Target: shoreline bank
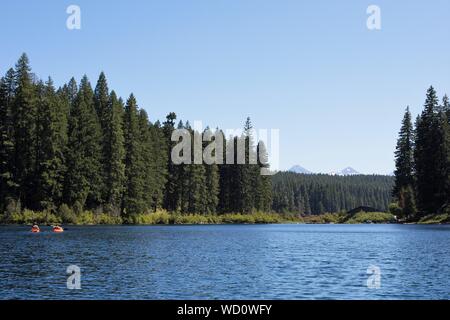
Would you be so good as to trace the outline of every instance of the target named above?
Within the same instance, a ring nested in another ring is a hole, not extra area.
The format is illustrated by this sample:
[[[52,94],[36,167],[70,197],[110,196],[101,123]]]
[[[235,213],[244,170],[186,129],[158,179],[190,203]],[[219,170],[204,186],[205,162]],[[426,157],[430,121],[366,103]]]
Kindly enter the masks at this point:
[[[47,212],[36,212],[29,210],[25,210],[22,212],[9,215],[0,221],[0,225],[30,225],[34,224],[47,225],[136,225],[215,225],[238,224],[446,224],[450,223],[450,215],[446,214],[426,216],[418,220],[401,221],[397,220],[395,216],[390,213],[382,212],[360,212],[355,214],[339,213],[328,213],[320,215],[312,215],[304,216],[288,214],[270,213],[232,214],[234,213],[209,215],[193,214],[170,213],[166,211],[160,211],[132,216],[128,218],[101,213],[94,213],[89,211],[85,211],[78,214],[66,215],[57,215]]]

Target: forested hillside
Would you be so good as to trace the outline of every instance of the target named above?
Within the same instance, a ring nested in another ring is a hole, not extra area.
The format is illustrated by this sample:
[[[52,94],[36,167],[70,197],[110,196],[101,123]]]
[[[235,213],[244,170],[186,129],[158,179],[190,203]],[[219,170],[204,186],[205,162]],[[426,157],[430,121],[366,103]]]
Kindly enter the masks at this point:
[[[273,176],[273,209],[278,212],[309,214],[319,214],[327,212],[332,212],[347,211],[359,206],[370,206],[385,211],[387,209],[391,199],[391,192],[393,184],[393,177],[387,176],[369,175],[340,176],[320,174],[299,174],[291,172],[280,172]]]
[[[185,129],[192,137],[204,134],[213,135],[209,129],[202,133],[194,132],[188,122],[176,121],[176,113],[169,113],[165,122],[151,121],[145,110],[139,107],[136,97],[132,94],[124,101],[110,90],[105,75],[101,73],[94,89],[85,75],[78,84],[73,78],[65,85],[56,89],[50,77],[44,82],[31,73],[27,56],[23,53],[14,69],[10,69],[0,81],[0,209],[2,221],[9,221],[9,217],[26,209],[48,212],[57,216],[66,214],[62,221],[69,221],[86,211],[118,217],[125,222],[132,221],[135,215],[163,209],[181,213],[212,214],[229,212],[250,213],[256,211],[270,211],[271,199],[271,176],[260,176],[260,169],[267,165],[261,161],[249,165],[249,159],[259,149],[262,156],[267,157],[264,145],[253,140],[250,133],[252,128],[249,118],[245,124],[244,133],[241,137],[232,137],[227,141],[220,130],[215,131],[215,135],[222,135],[225,145],[243,143],[247,145],[244,165],[228,164],[174,164],[171,160],[171,151],[178,142],[171,139],[174,129]],[[200,144],[200,153],[207,146]],[[187,156],[193,160],[193,153]]]

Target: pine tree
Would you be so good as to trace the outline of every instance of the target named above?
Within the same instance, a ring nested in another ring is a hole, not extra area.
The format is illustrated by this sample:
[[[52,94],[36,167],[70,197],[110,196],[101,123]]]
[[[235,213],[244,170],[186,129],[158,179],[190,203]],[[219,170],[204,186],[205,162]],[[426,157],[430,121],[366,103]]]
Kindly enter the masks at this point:
[[[449,99],[447,95],[444,95],[442,102],[442,111],[446,114],[449,125],[450,123],[450,103]]]
[[[139,112],[139,124],[141,152],[141,160],[143,164],[143,169],[141,173],[143,180],[143,198],[144,206],[146,211],[154,208],[153,199],[154,186],[155,186],[154,174],[152,160],[152,137],[150,131],[149,121],[148,116],[145,110],[141,109]]]
[[[106,180],[105,182],[107,195],[106,198],[106,210],[115,215],[120,215],[121,211],[122,199],[125,188],[125,146],[123,126],[123,103],[117,98],[116,93],[112,91],[109,98],[109,108],[111,111],[111,118],[109,128],[108,140],[106,142],[108,145],[108,157],[106,160]]]
[[[77,211],[82,210],[85,206],[88,208],[97,208],[101,203],[101,190],[100,188],[102,180],[101,169],[101,133],[100,126],[94,106],[93,95],[92,89],[87,77],[85,75],[81,81],[78,93],[70,112],[69,121],[69,130],[67,160],[67,164],[68,170],[66,178],[65,189],[66,203],[75,206]]]
[[[254,138],[252,134],[253,129],[250,118],[248,117],[244,126],[244,133],[241,138],[245,146],[245,164],[238,165],[240,173],[240,183],[241,205],[240,212],[245,213],[251,213],[256,208],[255,201],[255,196],[254,192],[257,187],[258,181],[258,177],[260,173],[259,167],[257,164],[257,157],[254,142]]]
[[[78,92],[78,86],[76,80],[72,77],[66,87],[66,91],[67,97],[69,101],[70,105],[73,105],[75,102]]]
[[[227,147],[229,143],[224,134],[223,131],[217,128],[215,134],[217,137],[220,135],[223,142],[223,147],[221,155],[222,155],[221,160],[222,163],[218,165],[219,181],[218,207],[218,212],[220,213],[231,212],[230,207],[230,194],[231,194],[230,190],[231,186],[230,182],[229,167],[226,162],[227,152]]]
[[[306,191],[304,187],[303,189],[304,201],[305,207],[303,213],[306,215],[310,215],[312,213],[310,200],[309,197],[308,193]],[[344,208],[345,208],[345,206],[341,206]]]
[[[13,109],[14,137],[14,172],[15,182],[18,186],[18,196],[22,203],[29,208],[34,208],[35,204],[29,201],[34,193],[34,189],[36,165],[36,129],[37,107],[36,89],[33,83],[29,65],[29,61],[26,54],[22,54],[16,65],[15,74],[15,96]]]
[[[221,177],[221,193],[223,203],[222,212],[224,213],[231,212],[236,213],[243,212],[242,189],[242,171],[240,167],[241,165],[237,163],[238,156],[237,155],[237,147],[240,143],[240,137],[231,137],[228,139],[226,153],[227,163],[223,167],[225,175]]]
[[[34,201],[38,204],[41,209],[53,209],[62,203],[64,180],[66,169],[65,157],[67,144],[67,111],[63,100],[56,94],[53,82],[50,77],[46,84],[41,89],[38,106],[37,137],[38,148],[37,165],[37,179],[34,196]]]
[[[152,193],[152,203],[153,207],[151,208],[154,212],[158,209],[162,208],[164,199],[165,190],[165,186],[167,182],[167,167],[168,157],[166,141],[164,135],[161,125],[159,120],[152,125],[150,125],[151,143],[152,141],[151,152],[151,159],[150,164],[152,167],[152,174],[154,182]]]
[[[14,197],[14,187],[16,187],[13,176],[14,142],[14,125],[12,115],[12,106],[14,99],[15,86],[13,69],[9,69],[5,76],[0,81],[0,211],[4,209],[5,206],[11,197]]]
[[[436,197],[439,191],[436,182],[438,179],[436,169],[438,165],[435,153],[438,147],[439,143],[437,139],[438,135],[438,127],[436,113],[438,106],[438,99],[434,87],[429,87],[425,103],[425,108],[421,115],[416,127],[414,159],[416,176],[416,182],[418,206],[422,213],[435,213],[439,207],[439,203]]]
[[[102,197],[101,195],[102,200],[106,201],[109,192],[107,189],[106,180],[109,174],[108,171],[111,166],[110,161],[112,152],[110,143],[111,139],[111,129],[112,113],[109,94],[109,91],[105,74],[102,71],[98,79],[94,93],[94,104],[101,129],[101,145],[102,155],[101,162],[102,168],[101,172],[102,178],[102,182],[100,186]]]
[[[143,213],[145,206],[143,198],[144,184],[142,173],[144,164],[141,155],[142,148],[140,138],[141,138],[141,134],[139,126],[139,119],[137,103],[133,94],[131,94],[128,99],[125,108],[125,116],[124,120],[125,134],[125,172],[126,180],[124,197],[123,202],[123,215],[126,220],[129,220],[135,214]]]
[[[272,200],[272,190],[271,177],[266,170],[269,170],[268,157],[268,153],[265,145],[263,141],[260,141],[257,146],[258,161],[259,169],[260,173],[256,176],[257,182],[257,187],[255,191],[256,201],[256,207],[259,211],[268,212],[271,210]]]
[[[173,162],[171,158],[171,153],[172,149],[175,144],[171,139],[172,133],[175,128],[176,113],[169,113],[166,118],[166,120],[163,124],[163,130],[165,138],[166,149],[168,156],[168,161],[167,168],[168,176],[167,183],[165,188],[166,192],[165,191],[164,207],[171,211],[175,211],[179,209],[180,198],[179,189],[179,184],[182,182],[178,179],[179,173],[179,169]]]
[[[212,164],[210,165],[206,165],[205,172],[206,178],[206,209],[205,213],[210,214],[216,214],[219,200],[218,194],[219,196],[219,172],[217,164]]]
[[[393,196],[398,198],[402,189],[412,187],[414,186],[413,169],[414,166],[413,161],[413,145],[414,141],[413,136],[413,129],[409,107],[407,107],[404,116],[399,134],[399,136],[395,153],[395,162],[396,166],[395,175],[395,185],[393,191]]]
[[[192,145],[191,149],[192,151],[192,155],[191,164],[185,165],[185,174],[183,178],[187,180],[188,184],[186,190],[187,195],[188,193],[188,200],[187,211],[190,213],[196,213],[201,214],[207,212],[207,205],[206,174],[206,170],[204,164],[194,164],[194,157],[201,157],[202,148],[196,148]],[[192,144],[194,143],[195,139],[201,139],[201,134],[197,131],[191,130]]]
[[[206,193],[205,197],[206,201],[205,213],[210,214],[214,214],[217,212],[219,201],[219,168],[217,163],[207,164],[204,160],[206,187]],[[216,159],[219,154],[220,150],[216,150],[219,146],[216,142],[215,148],[212,154],[211,153],[211,158]],[[203,134],[209,136],[213,136],[211,131],[208,127]],[[217,137],[220,133],[216,130],[215,136]],[[206,148],[206,142],[203,147]]]
[[[172,171],[172,177],[176,177],[172,197],[173,197],[176,210],[184,213],[193,212],[190,206],[193,198],[190,185],[192,172],[192,167],[191,165],[193,160],[192,153],[190,153],[189,156],[191,164],[180,163],[181,164],[174,164]],[[185,125],[181,119],[177,126],[177,130],[187,130],[189,133],[189,137],[184,137],[191,139],[193,134],[193,132],[188,120]],[[191,146],[191,152],[193,149],[192,140],[190,140]]]
[[[438,165],[435,167],[436,173],[436,179],[435,183],[437,187],[437,191],[435,195],[436,206],[439,213],[441,211],[450,204],[450,125],[446,114],[443,109],[438,115],[438,124],[437,148],[434,154]]]

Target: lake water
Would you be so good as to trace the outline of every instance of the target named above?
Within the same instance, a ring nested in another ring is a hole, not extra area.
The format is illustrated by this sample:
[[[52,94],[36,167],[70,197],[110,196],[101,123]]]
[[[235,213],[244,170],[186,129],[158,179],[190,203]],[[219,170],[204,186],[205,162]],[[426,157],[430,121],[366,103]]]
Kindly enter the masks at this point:
[[[71,227],[62,234],[51,233],[49,228],[44,228],[41,234],[31,234],[28,227],[0,226],[0,299],[450,299],[450,226],[380,225],[227,225],[203,226],[105,226]],[[68,290],[66,284],[68,275],[65,271],[70,264],[81,267],[81,290]],[[370,270],[376,274],[367,274],[368,266],[376,266]]]

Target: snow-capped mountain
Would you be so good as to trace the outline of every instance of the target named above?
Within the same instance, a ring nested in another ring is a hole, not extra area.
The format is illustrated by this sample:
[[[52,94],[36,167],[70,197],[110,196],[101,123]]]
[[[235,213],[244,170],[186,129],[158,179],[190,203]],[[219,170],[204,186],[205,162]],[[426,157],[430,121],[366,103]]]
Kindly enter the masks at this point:
[[[351,167],[347,167],[343,169],[338,171],[329,172],[328,174],[330,175],[347,176],[354,175],[358,175],[362,174]],[[315,172],[312,172],[305,168],[299,165],[294,165],[293,167],[288,170],[291,172],[302,174],[315,174]]]
[[[351,167],[347,167],[335,173],[336,175],[345,176],[352,175],[356,175],[360,174],[360,173]]]
[[[296,165],[294,166],[290,169],[288,170],[291,172],[299,173],[304,174],[311,174],[312,172],[306,169],[299,165]]]

